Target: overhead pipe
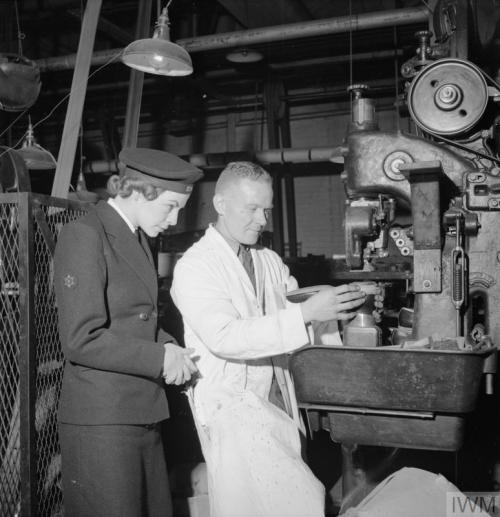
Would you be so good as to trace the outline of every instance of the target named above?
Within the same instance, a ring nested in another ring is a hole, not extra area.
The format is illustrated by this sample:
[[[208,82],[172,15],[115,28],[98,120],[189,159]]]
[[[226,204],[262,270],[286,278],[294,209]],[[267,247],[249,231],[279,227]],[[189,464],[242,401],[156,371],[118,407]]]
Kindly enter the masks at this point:
[[[196,166],[204,169],[224,167],[229,161],[252,160],[262,164],[291,164],[321,162],[327,162],[333,159],[338,163],[338,158],[342,153],[342,147],[337,147],[291,148],[282,148],[270,149],[253,152],[240,152],[193,154],[184,157],[184,159]]]
[[[400,49],[396,50],[387,50],[359,53],[352,56],[346,55],[333,56],[321,58],[315,58],[277,63],[271,63],[267,66],[272,70],[278,71],[292,69],[296,69],[300,67],[319,66],[325,66],[352,61],[368,61],[381,59],[396,58],[403,56],[403,51]],[[233,68],[226,68],[208,71],[205,75],[206,78],[211,78],[216,79],[236,76],[238,72]],[[69,92],[70,88],[61,88],[57,90],[45,91],[41,90],[40,97],[56,94],[64,94]],[[91,91],[108,90],[111,86],[108,84],[89,84],[86,91]],[[130,81],[119,81],[112,84],[114,90],[118,89],[129,88]],[[150,78],[144,79],[144,85],[151,85],[155,84],[155,79],[151,75]],[[247,95],[248,98],[255,98],[255,95]],[[246,96],[241,96],[238,98],[243,98]]]
[[[229,32],[178,40],[176,42],[184,47],[190,53],[201,51],[215,50],[233,47],[245,46],[301,38],[322,36],[331,34],[370,29],[389,27],[414,23],[427,22],[430,13],[426,7],[398,9],[387,11],[379,11],[363,14],[307,21],[277,26],[257,28],[240,31]]]
[[[427,22],[429,15],[427,7],[421,7],[397,9],[356,15],[308,21],[289,24],[216,34],[176,40],[176,43],[182,46],[190,53],[267,43],[301,38],[314,37],[360,30],[372,29]],[[36,60],[38,66],[42,72],[72,69],[75,65],[76,54]],[[117,48],[94,52],[91,64],[97,66],[116,60],[120,57],[123,49]]]
[[[256,161],[262,164],[282,164],[322,162],[328,162],[333,158],[338,162],[337,158],[342,154],[342,147],[316,147],[314,148],[296,148],[270,149],[253,152],[247,152],[243,151],[239,152],[215,153],[198,153],[182,156],[183,159],[200,168],[205,169],[221,168],[231,161]],[[119,173],[118,162],[114,160],[100,160],[86,162],[83,169],[85,173]]]

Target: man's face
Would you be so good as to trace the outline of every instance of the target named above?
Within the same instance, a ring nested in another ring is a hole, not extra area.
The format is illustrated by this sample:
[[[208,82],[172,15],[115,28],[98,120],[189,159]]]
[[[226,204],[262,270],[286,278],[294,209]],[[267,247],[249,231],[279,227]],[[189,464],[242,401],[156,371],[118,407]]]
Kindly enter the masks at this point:
[[[186,204],[190,194],[183,194],[170,191],[164,191],[155,200],[147,200],[144,196],[140,195],[138,199],[138,204],[136,213],[138,226],[140,226],[147,235],[151,237],[156,237],[159,233],[176,224],[179,212]]]
[[[249,179],[239,179],[223,193],[215,195],[214,204],[219,216],[217,227],[226,238],[233,242],[248,245],[255,244],[265,227],[271,211],[273,195],[272,186],[269,182]]]

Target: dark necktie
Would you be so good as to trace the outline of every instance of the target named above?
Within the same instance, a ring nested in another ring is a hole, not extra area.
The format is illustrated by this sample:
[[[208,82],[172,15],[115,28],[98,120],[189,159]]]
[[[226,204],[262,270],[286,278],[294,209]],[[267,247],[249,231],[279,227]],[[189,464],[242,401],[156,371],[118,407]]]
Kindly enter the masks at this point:
[[[253,286],[256,290],[256,284],[254,266],[253,262],[250,248],[248,246],[240,245],[238,252],[238,257],[249,277]]]
[[[140,245],[148,258],[149,261],[152,262],[152,256],[146,236],[145,236],[140,228],[137,228],[135,232]]]

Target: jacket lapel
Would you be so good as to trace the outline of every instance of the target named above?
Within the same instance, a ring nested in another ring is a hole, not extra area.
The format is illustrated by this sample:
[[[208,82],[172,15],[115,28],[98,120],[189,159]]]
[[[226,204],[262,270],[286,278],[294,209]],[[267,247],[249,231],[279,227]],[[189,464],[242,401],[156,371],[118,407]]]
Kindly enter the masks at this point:
[[[137,234],[136,236],[149,261],[153,266],[154,268],[154,262],[150,247],[146,236],[144,232],[139,228],[137,230]]]
[[[96,212],[102,223],[109,240],[110,244],[116,252],[130,267],[146,286],[153,302],[156,303],[157,295],[157,275],[154,267],[151,253],[148,246],[147,252],[142,246],[137,237],[130,229],[126,223],[118,213],[107,203],[103,202],[96,205]]]
[[[256,293],[250,278],[239,258],[221,234],[211,225],[207,230],[206,234],[214,244],[214,248],[224,262],[229,265],[229,269],[237,273],[238,278],[241,282],[247,296],[254,298]],[[256,281],[257,285],[259,281],[259,273],[254,261],[254,264]],[[255,254],[252,252],[252,258],[255,259]]]

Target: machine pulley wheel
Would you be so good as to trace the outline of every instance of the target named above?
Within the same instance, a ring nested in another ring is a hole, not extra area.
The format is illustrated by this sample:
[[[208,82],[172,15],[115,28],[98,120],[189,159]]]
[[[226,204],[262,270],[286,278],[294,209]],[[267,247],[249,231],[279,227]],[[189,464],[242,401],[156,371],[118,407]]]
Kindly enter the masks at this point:
[[[412,118],[418,126],[425,131],[441,135],[458,135],[471,129],[479,120],[485,111],[488,99],[488,89],[485,78],[479,68],[468,61],[450,58],[439,60],[426,67],[413,79],[408,92],[408,107]]]

